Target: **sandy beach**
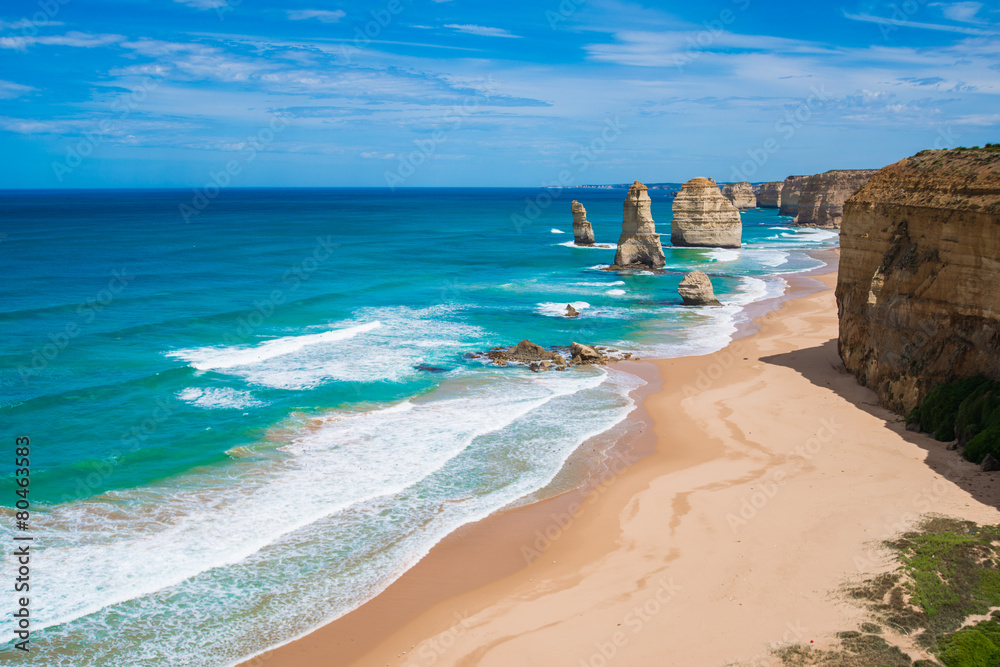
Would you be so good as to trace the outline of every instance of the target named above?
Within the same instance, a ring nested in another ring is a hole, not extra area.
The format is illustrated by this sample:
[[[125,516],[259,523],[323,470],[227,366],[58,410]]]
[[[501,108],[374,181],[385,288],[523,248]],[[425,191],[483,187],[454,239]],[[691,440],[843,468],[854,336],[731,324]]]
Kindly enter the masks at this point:
[[[612,461],[599,486],[500,514],[453,534],[381,595],[357,611],[294,642],[244,663],[256,667],[331,665],[463,665],[772,665],[771,648],[791,641],[824,646],[834,632],[857,628],[862,612],[837,593],[845,583],[892,566],[879,544],[930,512],[994,524],[1000,520],[996,482],[928,436],[906,432],[899,417],[877,406],[874,395],[845,371],[837,353],[836,265],[827,274],[798,279],[798,289],[813,294],[788,300],[756,321],[760,329],[712,355],[629,364],[652,383],[642,405],[649,428]]]

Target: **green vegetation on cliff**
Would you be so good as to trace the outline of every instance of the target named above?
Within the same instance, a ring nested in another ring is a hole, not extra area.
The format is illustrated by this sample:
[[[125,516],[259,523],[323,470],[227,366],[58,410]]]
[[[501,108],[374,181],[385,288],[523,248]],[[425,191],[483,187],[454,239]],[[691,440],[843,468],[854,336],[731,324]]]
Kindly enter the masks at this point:
[[[960,380],[950,384],[940,385],[931,390],[920,405],[913,409],[907,418],[907,424],[917,424],[922,431],[932,433],[936,439],[943,441],[957,440],[965,446],[963,457],[980,464],[987,453],[1000,460],[1000,383],[978,376]]]

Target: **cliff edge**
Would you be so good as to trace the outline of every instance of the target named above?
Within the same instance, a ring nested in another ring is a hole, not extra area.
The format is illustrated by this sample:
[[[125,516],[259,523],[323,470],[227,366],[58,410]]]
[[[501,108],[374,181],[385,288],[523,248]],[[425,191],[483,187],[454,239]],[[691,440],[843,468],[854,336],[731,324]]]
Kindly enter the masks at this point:
[[[832,228],[840,227],[842,221],[843,207],[847,199],[854,195],[878,170],[872,169],[863,170],[833,170],[807,177],[803,185],[797,208],[797,215],[793,224],[799,226],[810,226]]]
[[[858,377],[860,383],[874,389],[883,405],[900,412],[909,411],[937,384],[979,374],[1000,380],[1000,150],[957,149],[925,151],[879,170],[845,205],[840,234],[841,258],[836,292],[840,327],[838,349],[847,369]]]

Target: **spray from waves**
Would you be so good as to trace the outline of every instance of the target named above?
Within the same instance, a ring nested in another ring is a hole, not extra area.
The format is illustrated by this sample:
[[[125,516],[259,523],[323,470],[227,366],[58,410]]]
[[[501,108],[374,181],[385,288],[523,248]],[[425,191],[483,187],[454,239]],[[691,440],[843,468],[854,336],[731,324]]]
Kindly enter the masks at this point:
[[[551,233],[558,234],[562,234],[567,233],[562,230],[560,230],[556,228],[552,228],[550,231]]]
[[[212,370],[241,378],[252,385],[289,390],[305,390],[330,382],[403,381],[416,375],[414,367],[422,363],[441,363],[454,352],[480,345],[484,334],[481,328],[453,321],[449,317],[453,310],[446,305],[420,309],[394,307],[361,309],[354,320],[341,322],[334,331],[281,338],[253,348],[238,347],[228,348],[207,347],[172,352],[168,355],[188,360],[195,368]],[[258,354],[263,347],[269,354]]]
[[[571,286],[575,286],[596,287],[601,288],[618,286],[626,284],[625,281],[619,280],[618,281],[608,282],[580,282],[570,283]]]
[[[606,294],[612,296],[622,296],[626,295],[626,291],[622,289],[613,289],[607,291]]]
[[[734,249],[720,249],[712,249],[708,254],[709,260],[720,263],[736,261],[740,259],[741,255],[740,250]]]
[[[570,305],[576,310],[581,313],[592,306],[588,302],[577,301],[575,302],[545,302],[536,304],[535,312],[542,315],[550,317],[566,317],[567,304]]]
[[[177,398],[196,406],[208,409],[240,409],[263,406],[265,403],[256,398],[251,392],[237,390],[230,388],[208,388],[188,387],[177,393]]]
[[[569,241],[567,242],[559,243],[560,246],[583,249],[615,249],[617,246],[613,244],[601,243],[597,243],[590,245],[578,245],[573,241]]]
[[[374,330],[381,326],[380,322],[375,321],[316,334],[284,337],[269,341],[253,347],[199,348],[169,352],[167,356],[183,359],[197,370],[221,370],[241,366],[255,365],[276,357],[292,354],[312,345],[321,345],[350,339],[360,334]]]

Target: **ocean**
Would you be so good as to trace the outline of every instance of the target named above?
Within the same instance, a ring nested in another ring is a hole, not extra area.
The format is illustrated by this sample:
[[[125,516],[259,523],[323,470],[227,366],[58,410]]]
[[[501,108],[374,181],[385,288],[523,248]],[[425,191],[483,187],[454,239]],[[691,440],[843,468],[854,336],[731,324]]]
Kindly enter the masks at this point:
[[[190,190],[0,191],[0,250],[6,278],[0,286],[0,416],[9,451],[0,533],[5,552],[15,543],[13,439],[30,436],[32,666],[232,665],[343,615],[375,596],[456,528],[531,497],[560,491],[557,473],[581,444],[622,426],[644,381],[619,369],[590,367],[535,374],[518,365],[499,369],[467,355],[527,339],[542,345],[600,344],[650,358],[700,354],[723,348],[747,316],[747,305],[784,294],[787,276],[823,266],[815,251],[837,246],[835,232],[794,228],[773,209],[745,210],[742,250],[669,248],[670,190],[651,190],[653,216],[665,246],[666,272],[627,275],[601,270],[614,260],[625,189],[230,189],[199,201]],[[685,273],[696,268],[712,276],[722,308],[683,308],[676,287]],[[601,248],[574,247],[569,203],[583,202]],[[0,615],[0,663],[27,664],[13,647],[14,619]],[[10,601],[17,563],[5,557],[1,575]],[[577,319],[561,317],[568,303],[581,312]]]

